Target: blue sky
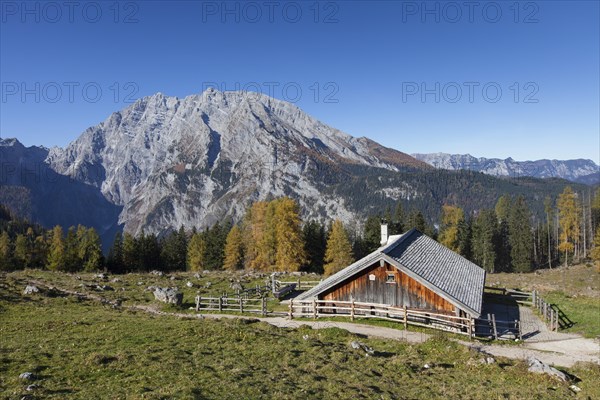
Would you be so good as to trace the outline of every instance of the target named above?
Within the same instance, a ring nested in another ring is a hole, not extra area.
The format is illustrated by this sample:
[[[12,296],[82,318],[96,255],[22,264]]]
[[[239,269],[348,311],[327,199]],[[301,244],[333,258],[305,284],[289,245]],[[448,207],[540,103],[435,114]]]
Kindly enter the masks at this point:
[[[588,158],[600,162],[599,71],[600,10],[598,1],[473,2],[281,1],[234,2],[208,1],[140,1],[44,2],[0,1],[0,24],[0,137],[16,137],[27,145],[65,146],[88,127],[99,123],[137,98],[159,92],[180,98],[198,92],[215,83],[223,90],[256,89],[293,102],[318,119],[355,136],[364,136],[405,152],[433,152],[468,153],[477,156],[523,159],[556,158]]]

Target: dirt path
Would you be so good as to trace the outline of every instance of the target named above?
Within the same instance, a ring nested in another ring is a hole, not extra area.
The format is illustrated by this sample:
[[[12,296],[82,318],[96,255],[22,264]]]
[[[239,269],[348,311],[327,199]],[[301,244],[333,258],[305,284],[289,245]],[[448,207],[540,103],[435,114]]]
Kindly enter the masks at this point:
[[[564,339],[541,342],[523,343],[519,346],[501,345],[487,345],[480,342],[456,340],[460,343],[468,347],[494,355],[514,359],[526,359],[530,357],[534,357],[548,364],[569,367],[580,361],[600,364],[600,342],[596,339],[588,339],[571,334],[564,335]],[[231,319],[235,318],[256,319],[281,328],[296,328],[306,324],[314,329],[321,329],[335,327],[360,335],[397,340],[405,340],[411,343],[421,343],[430,338],[430,334],[355,323],[345,322],[299,320],[291,320],[285,317],[263,317],[243,316],[227,314],[204,314],[172,313],[158,310],[157,305],[128,305],[120,308],[136,311],[141,311],[158,315],[172,316],[181,318],[216,319]],[[80,297],[110,305],[117,306],[113,302],[96,295],[55,288],[63,293]],[[35,280],[33,284],[47,288],[50,286]]]

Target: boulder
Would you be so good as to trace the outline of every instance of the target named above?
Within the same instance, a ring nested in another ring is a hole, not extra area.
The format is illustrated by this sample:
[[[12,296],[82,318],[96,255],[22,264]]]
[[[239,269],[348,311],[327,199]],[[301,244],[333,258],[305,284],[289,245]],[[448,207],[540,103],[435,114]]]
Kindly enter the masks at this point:
[[[244,289],[244,288],[240,282],[232,282],[230,286],[232,290],[237,291],[243,291]]]
[[[350,345],[351,345],[352,348],[357,350],[360,349],[364,350],[366,354],[365,355],[367,356],[372,355],[376,352],[372,348],[361,342],[356,341],[352,341]]]
[[[33,373],[31,372],[24,372],[25,373],[21,373],[19,376],[20,379],[29,380],[33,380],[35,378]]]
[[[562,381],[567,381],[567,377],[564,373],[553,367],[546,364],[535,358],[531,357],[528,360],[528,371],[535,373],[542,373],[547,374],[556,378]]]
[[[104,273],[100,273],[94,276],[97,277],[95,278],[102,280],[106,280],[108,279],[108,275]]]
[[[23,293],[23,294],[27,295],[37,293],[41,292],[40,291],[36,286],[32,285],[27,285],[24,290]]]
[[[186,284],[187,287],[192,288],[194,286],[192,282],[188,281]]]
[[[162,276],[165,274],[162,271],[154,270],[150,272],[151,275]]]
[[[156,300],[170,304],[181,305],[183,298],[183,294],[179,292],[176,288],[164,288],[156,287],[153,293]]]

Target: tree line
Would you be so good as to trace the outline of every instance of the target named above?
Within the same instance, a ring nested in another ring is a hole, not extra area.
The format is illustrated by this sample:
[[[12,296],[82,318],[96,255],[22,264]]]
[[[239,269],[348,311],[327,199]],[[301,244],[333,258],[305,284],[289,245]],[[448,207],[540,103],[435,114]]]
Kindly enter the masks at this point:
[[[401,202],[379,214],[369,216],[363,224],[345,224],[337,220],[325,225],[317,221],[301,221],[299,203],[288,197],[252,203],[239,223],[227,219],[203,230],[187,231],[182,227],[165,235],[117,233],[106,257],[102,254],[99,237],[94,229],[81,226],[69,228],[65,235],[59,225],[50,230],[10,217],[8,210],[0,207],[0,269],[42,268],[72,272],[82,270],[90,271],[104,269],[117,273],[158,270],[165,271],[191,271],[249,269],[259,271],[308,271],[330,275],[380,247],[380,228],[382,219],[387,222],[389,235],[402,233],[414,227],[491,272],[527,272],[537,268],[549,268],[590,257],[600,260],[600,188],[594,193],[577,193],[567,186],[557,199],[544,198],[545,219],[538,218],[524,197],[504,195],[499,198],[494,208],[477,210],[467,214],[457,205],[442,205],[439,225],[428,221],[420,210],[414,208],[406,213]]]
[[[47,230],[38,225],[30,224],[24,220],[13,217],[9,210],[0,205],[0,270],[6,270],[30,268],[43,268],[51,270],[71,272],[82,271],[95,271],[103,268],[104,264],[100,238],[94,228],[88,228],[81,225],[68,228],[66,236],[60,226]]]

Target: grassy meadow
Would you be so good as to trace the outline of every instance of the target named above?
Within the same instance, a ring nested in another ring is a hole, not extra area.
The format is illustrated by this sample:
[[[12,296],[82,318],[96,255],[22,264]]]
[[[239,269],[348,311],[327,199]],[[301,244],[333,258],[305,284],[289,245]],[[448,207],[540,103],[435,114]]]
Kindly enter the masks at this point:
[[[296,329],[281,329],[257,321],[180,318],[129,311],[72,296],[22,295],[23,287],[32,280],[39,280],[58,287],[82,290],[81,284],[94,280],[93,275],[78,276],[38,271],[21,271],[0,276],[0,399],[19,399],[27,395],[31,399],[299,399],[543,399],[600,398],[600,366],[583,363],[568,370],[582,390],[577,396],[568,388],[569,384],[544,376],[528,373],[525,362],[502,359],[493,364],[481,364],[482,355],[450,340],[443,334],[437,334],[423,344],[414,344],[398,341],[361,338],[337,328],[314,330],[308,327]],[[142,290],[149,285],[173,282],[170,278],[151,275],[124,276],[119,277],[122,282],[109,282],[116,290],[103,292],[102,296],[122,296],[124,303],[155,304],[151,293]],[[229,285],[229,276],[210,275],[211,287],[220,290]],[[376,350],[371,357],[349,345],[355,339]],[[33,372],[36,379],[28,382],[18,377],[25,371]],[[189,277],[182,275],[178,285],[182,290]],[[194,295],[198,288],[187,288],[186,296]],[[167,307],[173,311],[184,311],[187,305],[180,309]],[[31,384],[37,385],[32,391],[25,390]]]

